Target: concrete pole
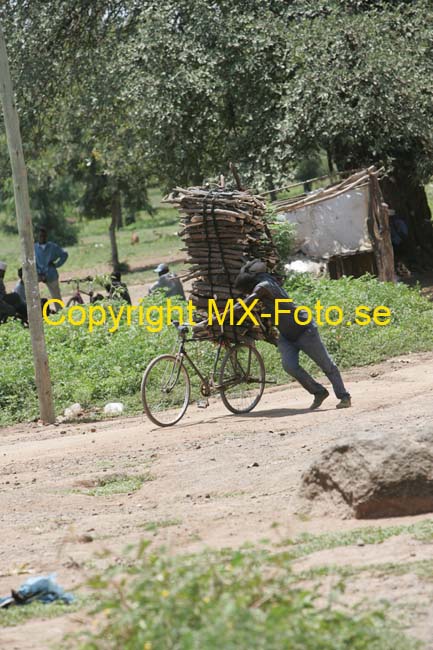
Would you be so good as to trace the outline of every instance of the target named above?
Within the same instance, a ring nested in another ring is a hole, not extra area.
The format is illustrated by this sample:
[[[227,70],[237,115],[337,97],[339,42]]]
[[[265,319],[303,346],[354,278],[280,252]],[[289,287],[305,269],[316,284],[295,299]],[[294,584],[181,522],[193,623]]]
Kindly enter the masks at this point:
[[[40,417],[44,423],[53,423],[55,419],[52,390],[40,302],[39,286],[35,263],[33,233],[28,190],[27,173],[23,153],[18,114],[16,108],[3,31],[0,25],[0,97],[3,110],[6,134],[12,170],[17,221],[20,240],[23,274],[28,312],[36,382],[40,409]]]

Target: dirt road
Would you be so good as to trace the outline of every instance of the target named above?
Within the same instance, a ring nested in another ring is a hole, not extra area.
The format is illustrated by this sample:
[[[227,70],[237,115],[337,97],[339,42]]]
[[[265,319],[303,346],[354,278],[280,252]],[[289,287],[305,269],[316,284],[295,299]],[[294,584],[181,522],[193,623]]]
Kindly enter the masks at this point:
[[[359,433],[380,428],[391,436],[398,430],[433,432],[433,352],[394,359],[378,365],[346,373],[347,384],[353,395],[353,409],[335,411],[335,397],[330,397],[319,412],[309,412],[310,397],[294,384],[267,390],[256,411],[246,417],[231,416],[217,399],[204,411],[192,404],[180,426],[160,430],[141,417],[43,427],[35,423],[1,429],[0,513],[2,541],[0,548],[0,596],[25,580],[27,574],[15,575],[21,570],[38,574],[56,571],[61,584],[72,590],[96,563],[95,552],[106,547],[117,553],[128,543],[147,536],[156,545],[164,544],[171,552],[200,550],[204,546],[236,546],[246,541],[292,537],[303,531],[345,530],[373,523],[325,519],[305,520],[296,515],[296,495],[300,475],[320,450],[348,432]],[[0,628],[0,647],[19,650],[44,650],[65,631],[78,625],[73,615],[49,621],[31,622],[16,628]],[[136,492],[92,496],[85,492],[94,481],[114,474],[145,477],[142,486]],[[387,556],[433,558],[433,545],[417,543],[402,536],[398,550],[386,543],[375,548],[376,558]],[[413,632],[422,639],[433,638],[432,586],[423,612],[414,619]],[[411,575],[414,602],[427,593],[425,585]],[[355,546],[352,554],[346,549],[347,561],[362,561],[362,550]],[[422,517],[376,522],[381,526],[419,521]],[[391,599],[400,596],[395,577],[390,589]],[[360,584],[359,596],[371,593],[371,586]],[[380,593],[387,592],[382,579]],[[314,564],[314,553],[308,561]]]

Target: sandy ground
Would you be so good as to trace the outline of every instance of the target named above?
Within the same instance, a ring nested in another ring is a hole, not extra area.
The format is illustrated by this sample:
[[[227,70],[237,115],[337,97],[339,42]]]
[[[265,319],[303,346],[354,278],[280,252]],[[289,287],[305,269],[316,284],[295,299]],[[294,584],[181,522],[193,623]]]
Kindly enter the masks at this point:
[[[316,533],[372,525],[371,521],[324,519],[307,520],[297,515],[297,493],[300,475],[322,449],[348,432],[359,433],[380,428],[391,436],[397,431],[422,431],[433,434],[433,352],[393,359],[378,365],[346,373],[347,384],[353,395],[353,409],[336,411],[334,397],[329,398],[320,411],[309,412],[310,397],[296,385],[269,388],[254,413],[241,417],[229,414],[218,399],[213,399],[206,411],[192,404],[180,425],[163,430],[152,425],[144,416],[50,426],[33,423],[0,429],[0,518],[2,538],[0,549],[0,594],[6,594],[26,579],[25,571],[40,574],[56,571],[61,584],[72,591],[92,570],[97,552],[106,547],[118,554],[125,544],[147,537],[156,545],[164,544],[171,552],[195,551],[207,546],[237,546],[246,541],[279,540],[306,531]],[[428,584],[411,573],[398,577],[358,578],[346,597],[353,600],[386,598],[402,608],[415,603],[416,615],[411,615],[410,632],[433,646],[433,583]],[[433,559],[433,544],[423,544],[403,535],[380,545],[322,551],[299,561],[299,569],[339,562],[372,564],[390,560]],[[33,621],[14,628],[0,628],[0,647],[12,650],[45,650],[66,632],[82,624],[82,613],[45,621]],[[79,492],[82,482],[112,473],[137,474],[150,473],[153,480],[146,481],[136,493],[93,497]],[[424,517],[380,520],[376,525],[408,524]],[[145,523],[177,521],[154,532],[142,532]],[[84,544],[83,535],[93,540]]]

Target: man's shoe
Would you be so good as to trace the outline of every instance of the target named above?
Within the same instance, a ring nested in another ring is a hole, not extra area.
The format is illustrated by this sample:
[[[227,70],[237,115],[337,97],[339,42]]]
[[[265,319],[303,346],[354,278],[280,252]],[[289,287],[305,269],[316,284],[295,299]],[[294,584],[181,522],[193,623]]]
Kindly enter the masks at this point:
[[[315,394],[313,402],[310,407],[310,410],[314,410],[320,407],[323,402],[329,395],[329,393],[327,389],[325,389],[319,393]]]
[[[351,397],[349,396],[345,397],[344,396],[336,406],[337,410],[338,409],[348,408],[351,407]]]

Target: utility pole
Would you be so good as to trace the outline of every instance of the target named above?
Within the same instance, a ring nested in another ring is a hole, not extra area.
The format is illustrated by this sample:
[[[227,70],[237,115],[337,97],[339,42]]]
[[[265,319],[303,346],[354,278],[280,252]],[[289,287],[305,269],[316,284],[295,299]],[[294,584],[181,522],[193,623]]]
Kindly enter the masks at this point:
[[[9,153],[12,170],[16,211],[20,241],[23,272],[35,372],[35,377],[40,409],[40,417],[44,423],[54,423],[55,417],[51,383],[43,325],[38,280],[35,263],[33,232],[28,189],[27,174],[23,153],[18,114],[16,109],[4,35],[0,24],[0,97],[2,106]]]

